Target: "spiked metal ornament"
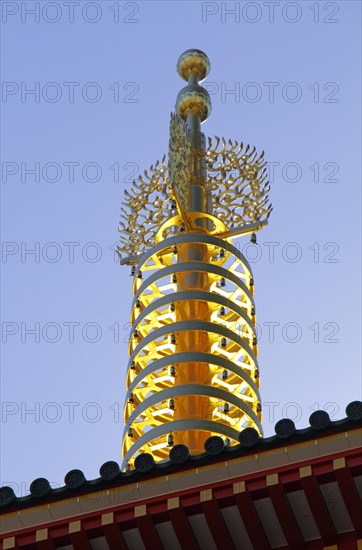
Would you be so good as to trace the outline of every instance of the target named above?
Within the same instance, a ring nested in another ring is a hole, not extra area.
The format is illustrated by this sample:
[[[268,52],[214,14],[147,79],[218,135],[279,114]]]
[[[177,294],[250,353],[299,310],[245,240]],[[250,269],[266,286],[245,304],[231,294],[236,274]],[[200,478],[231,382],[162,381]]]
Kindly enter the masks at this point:
[[[241,429],[252,426],[262,435],[254,292],[254,280],[250,266],[239,250],[232,245],[232,238],[245,234],[253,234],[266,225],[272,209],[268,201],[269,186],[263,152],[259,156],[253,147],[218,138],[208,139],[208,147],[200,126],[212,110],[208,92],[198,84],[208,73],[210,66],[207,56],[199,50],[187,50],[179,59],[178,72],[189,84],[178,94],[175,114],[171,114],[169,152],[167,165],[164,157],[135,181],[122,204],[121,241],[119,248],[122,264],[131,264],[134,277],[128,366],[127,371],[123,445],[123,469],[131,467],[136,456],[145,452],[151,453],[156,461],[166,459],[173,444],[186,444],[191,454],[201,452],[207,437],[223,435],[230,446],[236,443]]]

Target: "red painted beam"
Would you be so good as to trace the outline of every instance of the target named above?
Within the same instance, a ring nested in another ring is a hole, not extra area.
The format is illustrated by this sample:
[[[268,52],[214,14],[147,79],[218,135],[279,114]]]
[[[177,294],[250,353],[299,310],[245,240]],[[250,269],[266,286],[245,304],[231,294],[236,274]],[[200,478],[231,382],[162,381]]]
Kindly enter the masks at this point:
[[[196,540],[193,532],[184,509],[181,505],[179,508],[175,508],[168,511],[169,517],[178,540],[181,547],[186,550],[199,550],[199,546]]]
[[[214,539],[217,548],[221,548],[224,550],[235,550],[235,546],[218,505],[215,500],[210,500],[201,503],[201,507],[207,521],[210,530]]]
[[[48,540],[38,541],[37,544],[37,550],[55,550],[56,548],[54,541],[51,539],[46,539]]]
[[[266,535],[264,529],[250,495],[246,490],[245,492],[239,493],[235,495],[235,500],[249,537],[253,547],[259,550],[270,550],[270,544]]]
[[[163,550],[163,547],[156,529],[150,516],[144,515],[136,518],[136,522],[143,542],[147,550]]]
[[[284,487],[280,484],[277,484],[268,486],[268,493],[283,531],[289,547],[297,550],[305,548],[305,542],[285,492]]]
[[[4,539],[0,539],[0,550],[3,550],[4,546]],[[17,541],[15,539],[15,546],[12,547],[15,549],[19,549],[20,547]],[[7,538],[9,537],[4,537]]]
[[[8,534],[3,538],[11,538],[13,535],[15,538],[15,544],[14,548],[17,548],[26,547],[29,545],[33,544],[34,548],[35,546],[35,531],[32,533],[28,533],[27,535],[23,536],[17,536],[13,534]]]
[[[335,477],[350,517],[358,538],[362,538],[362,503],[350,472],[347,468],[335,469]]]
[[[321,537],[326,546],[334,544],[337,537],[337,533],[326,504],[324,500],[318,484],[314,476],[312,475],[306,477],[302,477],[300,480],[308,502]]]
[[[127,550],[127,547],[123,539],[120,529],[119,525],[116,523],[112,523],[103,526],[103,533],[109,546],[110,550]]]
[[[358,475],[361,473],[362,461],[362,456],[357,449],[357,454],[355,455],[350,456],[346,454],[346,459],[347,465],[349,469],[355,469],[356,471],[357,472],[353,475]]]

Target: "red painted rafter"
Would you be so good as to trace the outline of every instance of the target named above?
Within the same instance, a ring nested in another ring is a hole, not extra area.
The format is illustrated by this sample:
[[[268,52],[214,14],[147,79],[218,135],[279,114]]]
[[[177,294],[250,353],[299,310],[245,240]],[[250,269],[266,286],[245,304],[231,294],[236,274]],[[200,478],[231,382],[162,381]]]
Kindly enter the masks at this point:
[[[328,545],[334,544],[337,534],[335,527],[317,482],[314,476],[311,475],[306,477],[302,477],[300,481],[305,494],[316,524],[322,539],[325,544]]]
[[[163,550],[163,546],[160,540],[159,536],[152,520],[150,516],[146,515],[135,518],[143,542],[147,550]]]
[[[266,550],[270,548],[270,544],[266,535],[264,529],[249,493],[246,490],[245,492],[239,493],[235,495],[235,500],[247,531],[253,547],[259,550]]]
[[[84,531],[77,531],[79,532],[74,532],[69,535],[71,543],[73,546],[74,550],[92,550],[92,547],[90,543],[86,532]]]
[[[168,511],[169,517],[171,521],[180,545],[183,549],[188,550],[199,550],[199,546],[196,540],[193,532],[184,509],[181,505],[179,508],[175,508]]]
[[[103,533],[109,546],[110,550],[127,550],[127,546],[126,546],[121,533],[119,525],[116,523],[112,523],[103,526]]]
[[[338,483],[339,488],[358,538],[362,538],[362,503],[352,477],[348,469],[345,468],[335,469],[335,477]]]
[[[305,548],[305,542],[285,492],[283,485],[278,484],[268,486],[267,490],[278,518],[286,539],[290,548],[292,548],[296,550]]]
[[[209,500],[201,503],[201,507],[207,521],[209,528],[211,532],[217,548],[221,548],[224,550],[235,550],[235,546],[218,505],[217,501],[213,500]]]

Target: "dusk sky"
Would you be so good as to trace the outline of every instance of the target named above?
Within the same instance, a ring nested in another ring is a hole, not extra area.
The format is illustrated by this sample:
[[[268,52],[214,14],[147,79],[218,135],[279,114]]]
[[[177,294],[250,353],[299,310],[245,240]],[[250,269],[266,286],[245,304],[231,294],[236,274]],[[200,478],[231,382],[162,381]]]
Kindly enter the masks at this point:
[[[273,211],[268,224],[258,235],[258,245],[250,245],[248,237],[235,241],[251,263],[255,281],[264,436],[273,435],[275,422],[285,416],[293,419],[299,429],[309,425],[308,418],[315,409],[327,409],[332,419],[344,418],[346,404],[361,397],[360,194],[361,3],[357,1],[247,2],[87,1],[69,2],[2,1],[2,133],[1,137],[2,239],[2,368],[1,485],[11,485],[19,496],[27,494],[32,480],[44,476],[55,486],[62,485],[65,474],[74,467],[83,470],[87,479],[97,478],[100,465],[109,460],[120,462],[132,283],[129,267],[120,267],[115,252],[121,199],[133,180],[168,151],[169,120],[178,91],[185,85],[176,72],[177,58],[188,48],[202,49],[211,59],[211,72],[203,84],[210,92],[213,111],[201,129],[208,135],[246,142],[265,152],[268,161]]]

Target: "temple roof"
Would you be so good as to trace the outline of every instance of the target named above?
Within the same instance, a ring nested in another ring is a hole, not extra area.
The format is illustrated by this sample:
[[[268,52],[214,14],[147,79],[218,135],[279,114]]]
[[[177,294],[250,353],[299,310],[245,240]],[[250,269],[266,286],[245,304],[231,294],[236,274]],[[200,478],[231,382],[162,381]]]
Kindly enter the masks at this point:
[[[170,449],[169,459],[158,463],[154,462],[151,455],[144,453],[136,463],[135,469],[122,473],[118,464],[113,461],[107,462],[100,467],[100,477],[88,481],[81,470],[76,469],[72,470],[65,475],[63,487],[53,489],[45,478],[38,478],[30,484],[30,494],[25,496],[16,496],[11,487],[0,487],[0,507],[1,511],[17,510],[57,500],[66,499],[74,495],[82,495],[108,488],[130,484],[146,478],[150,479],[190,468],[197,468],[205,465],[255,454],[292,444],[320,438],[333,434],[345,432],[356,427],[362,421],[362,401],[353,401],[346,408],[346,417],[340,420],[332,421],[326,411],[315,411],[309,418],[310,425],[302,429],[296,429],[293,421],[289,419],[281,419],[275,425],[275,435],[260,439],[255,429],[249,428],[242,431],[239,438],[240,443],[234,446],[227,446],[220,437],[211,437],[205,444],[205,453],[191,456],[184,445],[176,445]]]
[[[40,478],[32,482],[30,496],[16,497],[11,488],[1,488],[2,515],[0,541],[0,549],[26,548],[30,550],[178,550],[261,549],[276,548],[280,550],[297,549],[321,550],[325,547],[346,549],[359,548],[362,540],[362,472],[361,433],[362,403],[356,400],[347,406],[344,420],[331,421],[326,411],[315,411],[310,417],[308,427],[297,431],[292,420],[282,419],[275,424],[275,435],[261,439],[253,428],[240,431],[240,444],[230,447],[220,437],[211,437],[205,442],[206,451],[198,456],[190,456],[187,448],[179,444],[171,448],[169,460],[155,464],[151,455],[143,454],[135,462],[135,470],[121,473],[118,463],[108,461],[100,469],[100,478],[87,481],[81,471],[73,470],[66,475],[64,487],[51,489],[47,480]]]

